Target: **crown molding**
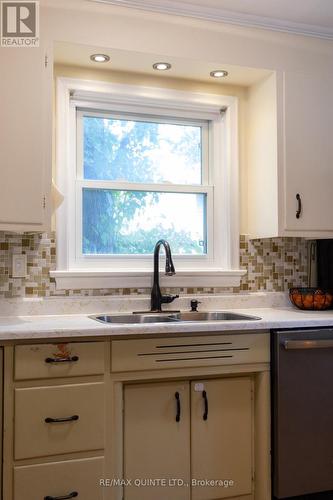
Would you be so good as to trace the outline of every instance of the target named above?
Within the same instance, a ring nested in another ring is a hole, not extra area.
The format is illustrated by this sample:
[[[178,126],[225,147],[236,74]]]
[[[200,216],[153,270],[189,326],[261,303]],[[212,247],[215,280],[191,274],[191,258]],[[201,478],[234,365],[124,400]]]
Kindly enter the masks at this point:
[[[333,38],[333,29],[325,28],[321,26],[302,23],[298,23],[286,20],[248,14],[243,14],[227,10],[214,8],[203,5],[186,4],[173,0],[86,0],[95,3],[101,3],[124,7],[134,8],[141,10],[195,18],[209,21],[222,22],[235,25],[252,28],[258,28],[300,35],[332,40]]]

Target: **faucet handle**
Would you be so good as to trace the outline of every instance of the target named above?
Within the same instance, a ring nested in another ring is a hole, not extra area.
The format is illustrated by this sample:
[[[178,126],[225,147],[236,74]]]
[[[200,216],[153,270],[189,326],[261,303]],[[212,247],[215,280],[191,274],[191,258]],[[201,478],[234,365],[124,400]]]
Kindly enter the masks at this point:
[[[164,303],[169,303],[173,302],[176,298],[179,298],[179,295],[171,295],[167,294],[169,295],[162,295],[161,302]]]
[[[191,308],[191,312],[197,312],[198,306],[201,302],[196,299],[192,299],[190,303]]]

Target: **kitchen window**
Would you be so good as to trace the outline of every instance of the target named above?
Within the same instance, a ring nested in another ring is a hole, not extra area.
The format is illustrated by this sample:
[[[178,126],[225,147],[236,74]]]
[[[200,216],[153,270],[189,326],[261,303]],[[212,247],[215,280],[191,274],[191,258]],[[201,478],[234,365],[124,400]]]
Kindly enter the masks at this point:
[[[208,180],[208,121],[183,120],[151,116],[96,112],[77,109],[77,171],[76,178],[78,203],[76,213],[79,240],[78,247],[80,257],[109,256],[125,255],[136,256],[152,254],[156,240],[163,238],[168,240],[174,255],[206,255],[208,250],[207,221],[207,207],[213,205],[213,192]]]
[[[236,286],[244,272],[239,270],[237,127],[237,99],[207,94],[194,94],[173,90],[89,82],[60,78],[57,87],[57,184],[66,199],[56,213],[57,239],[57,270],[52,272],[60,288],[84,288],[141,287],[150,286],[154,245],[159,238],[167,239],[171,246],[177,273],[175,277],[162,277],[162,285],[175,286]]]

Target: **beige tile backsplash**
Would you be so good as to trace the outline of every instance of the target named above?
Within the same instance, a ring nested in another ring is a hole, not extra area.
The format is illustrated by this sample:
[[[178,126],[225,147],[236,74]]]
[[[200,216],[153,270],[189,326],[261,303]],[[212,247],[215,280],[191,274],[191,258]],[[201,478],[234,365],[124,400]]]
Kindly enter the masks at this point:
[[[48,275],[50,270],[55,269],[56,263],[56,253],[55,234],[19,234],[0,232],[0,297],[35,297],[58,296],[88,296],[142,294],[150,293],[148,289],[142,288],[105,289],[91,290],[57,290],[55,280]],[[248,270],[247,274],[243,277],[240,288],[176,288],[171,290],[180,293],[208,293],[274,291],[284,291],[293,286],[307,286],[308,242],[301,238],[282,238],[258,240],[249,240],[246,235],[240,235],[240,267]],[[25,278],[12,278],[12,257],[13,253],[23,253],[27,254],[28,274]]]

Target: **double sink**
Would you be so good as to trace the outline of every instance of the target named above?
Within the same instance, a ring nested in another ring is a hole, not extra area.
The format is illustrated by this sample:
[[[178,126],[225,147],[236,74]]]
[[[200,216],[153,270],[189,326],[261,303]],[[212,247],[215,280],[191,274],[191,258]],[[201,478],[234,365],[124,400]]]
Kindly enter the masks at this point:
[[[260,317],[223,311],[190,311],[188,312],[175,312],[153,313],[112,314],[92,316],[91,318],[103,323],[120,324],[131,324],[154,323],[168,323],[191,322],[229,321],[252,321],[261,320]]]

